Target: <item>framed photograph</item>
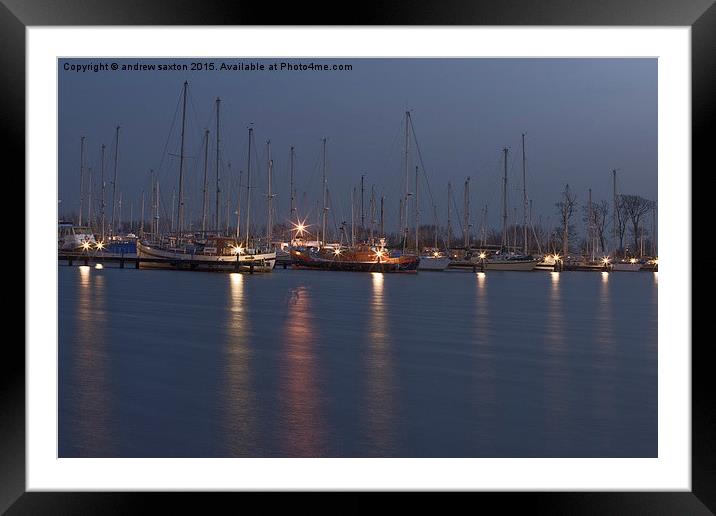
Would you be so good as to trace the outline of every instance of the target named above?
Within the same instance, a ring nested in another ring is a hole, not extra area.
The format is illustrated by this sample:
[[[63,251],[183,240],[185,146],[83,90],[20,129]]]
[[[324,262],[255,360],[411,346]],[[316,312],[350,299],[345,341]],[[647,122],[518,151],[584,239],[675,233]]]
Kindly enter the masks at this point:
[[[42,511],[131,510],[143,503],[137,491],[435,491],[500,492],[499,501],[543,512],[654,512],[708,514],[716,508],[712,381],[706,352],[691,340],[692,220],[691,172],[708,161],[705,126],[716,101],[716,6],[696,0],[676,3],[467,3],[361,8],[349,25],[292,8],[277,14],[255,6],[154,2],[131,7],[112,2],[49,4],[7,1],[0,7],[4,140],[13,156],[24,146],[25,187],[26,340],[4,364],[1,508],[11,514]],[[55,237],[58,249],[43,249]]]

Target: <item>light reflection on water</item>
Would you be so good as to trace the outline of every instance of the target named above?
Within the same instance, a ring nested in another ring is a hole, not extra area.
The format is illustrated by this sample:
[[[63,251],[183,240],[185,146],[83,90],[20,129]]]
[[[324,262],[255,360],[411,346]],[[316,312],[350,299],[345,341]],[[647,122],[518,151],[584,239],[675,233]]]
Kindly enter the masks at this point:
[[[494,355],[495,351],[491,336],[491,330],[487,276],[484,272],[477,272],[476,283],[475,322],[474,326],[475,336],[476,360],[475,368],[476,374],[475,396],[478,407],[475,414],[478,426],[477,430],[479,438],[483,446],[488,449],[492,447],[494,441],[492,437],[495,425],[496,396],[494,381]]]
[[[229,273],[230,294],[227,326],[226,359],[225,375],[226,385],[225,393],[226,409],[225,430],[228,456],[251,456],[255,448],[254,400],[251,385],[251,352],[249,338],[251,323],[244,295],[244,276],[237,273]]]
[[[78,397],[76,421],[81,441],[81,456],[110,456],[112,452],[111,445],[112,430],[109,419],[109,399],[108,390],[105,327],[107,320],[104,277],[100,274],[91,274],[90,266],[79,266],[79,287],[77,309],[76,339],[77,351],[75,355],[74,378],[78,383]]]
[[[547,435],[554,439],[563,440],[566,447],[571,445],[568,439],[569,434],[564,432],[565,418],[569,410],[569,371],[566,365],[568,343],[565,340],[566,321],[564,315],[564,308],[562,304],[561,272],[551,272],[551,286],[549,290],[547,305],[547,318],[544,333],[546,348],[545,360],[546,418]]]
[[[267,276],[59,267],[60,304],[60,456],[401,456],[576,456],[643,457],[656,455],[657,274],[527,273],[423,273],[414,276],[279,270]]]
[[[393,453],[393,443],[395,436],[395,416],[393,394],[393,366],[391,352],[391,342],[387,320],[388,316],[384,292],[384,273],[374,272],[371,275],[372,297],[370,303],[369,314],[368,351],[366,357],[366,385],[365,414],[366,430],[372,450],[370,455],[385,456]]]
[[[283,403],[280,432],[284,456],[314,457],[322,455],[324,444],[323,427],[320,403],[322,394],[319,389],[317,382],[318,371],[316,366],[315,349],[318,343],[316,336],[317,328],[311,308],[311,292],[302,286],[293,290],[289,301],[286,321],[283,336],[282,371],[284,376],[281,390]]]

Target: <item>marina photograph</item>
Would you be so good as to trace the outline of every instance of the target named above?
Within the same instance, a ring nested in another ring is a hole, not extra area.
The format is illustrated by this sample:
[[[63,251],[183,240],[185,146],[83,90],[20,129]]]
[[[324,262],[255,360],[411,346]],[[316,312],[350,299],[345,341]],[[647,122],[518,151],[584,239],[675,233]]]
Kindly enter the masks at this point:
[[[654,58],[133,58],[58,58],[57,254],[58,324],[58,457],[63,458],[324,458],[658,458],[658,60]]]

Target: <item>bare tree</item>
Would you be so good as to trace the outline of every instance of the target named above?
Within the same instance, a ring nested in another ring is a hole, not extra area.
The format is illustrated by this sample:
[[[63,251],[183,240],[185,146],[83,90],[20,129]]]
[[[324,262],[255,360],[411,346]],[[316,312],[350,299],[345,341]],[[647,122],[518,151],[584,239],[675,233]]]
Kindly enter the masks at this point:
[[[624,206],[624,212],[626,216],[631,223],[631,228],[634,239],[634,249],[639,249],[639,239],[641,235],[640,230],[640,221],[643,216],[652,210],[653,205],[653,201],[644,198],[636,195],[622,195],[622,203]]]
[[[617,201],[616,210],[613,216],[619,241],[619,246],[615,251],[618,255],[618,251],[624,249],[624,240],[628,218],[625,207],[624,199],[624,195],[617,195]]]
[[[562,252],[565,257],[569,254],[569,249],[570,222],[576,203],[576,196],[570,192],[568,183],[566,184],[562,194],[562,200],[556,203],[557,210],[560,217],[560,224],[559,228],[562,235]]]
[[[589,208],[583,205],[583,220],[588,227],[591,223],[594,232],[594,236],[598,239],[600,249],[605,252],[606,246],[606,227],[609,213],[608,202],[604,200],[592,204],[591,217],[591,221],[589,215]]]

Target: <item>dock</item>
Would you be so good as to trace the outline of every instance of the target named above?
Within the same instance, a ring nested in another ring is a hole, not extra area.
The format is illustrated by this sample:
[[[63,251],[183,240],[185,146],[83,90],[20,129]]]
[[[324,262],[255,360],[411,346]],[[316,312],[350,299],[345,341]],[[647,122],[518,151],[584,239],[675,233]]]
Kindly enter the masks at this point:
[[[141,264],[149,264],[162,265],[172,267],[178,270],[195,270],[207,263],[197,260],[185,260],[187,259],[176,260],[161,258],[141,257],[134,253],[108,253],[102,252],[98,253],[76,252],[58,252],[58,261],[62,261],[66,262],[68,266],[81,265],[87,266],[94,265],[117,264],[119,268],[132,268],[139,269]],[[234,269],[238,271],[240,268],[249,266],[249,273],[254,273],[254,263],[249,261],[248,265],[246,260],[240,262],[236,260]],[[232,270],[228,267],[218,268],[217,266],[216,270],[226,272]]]

